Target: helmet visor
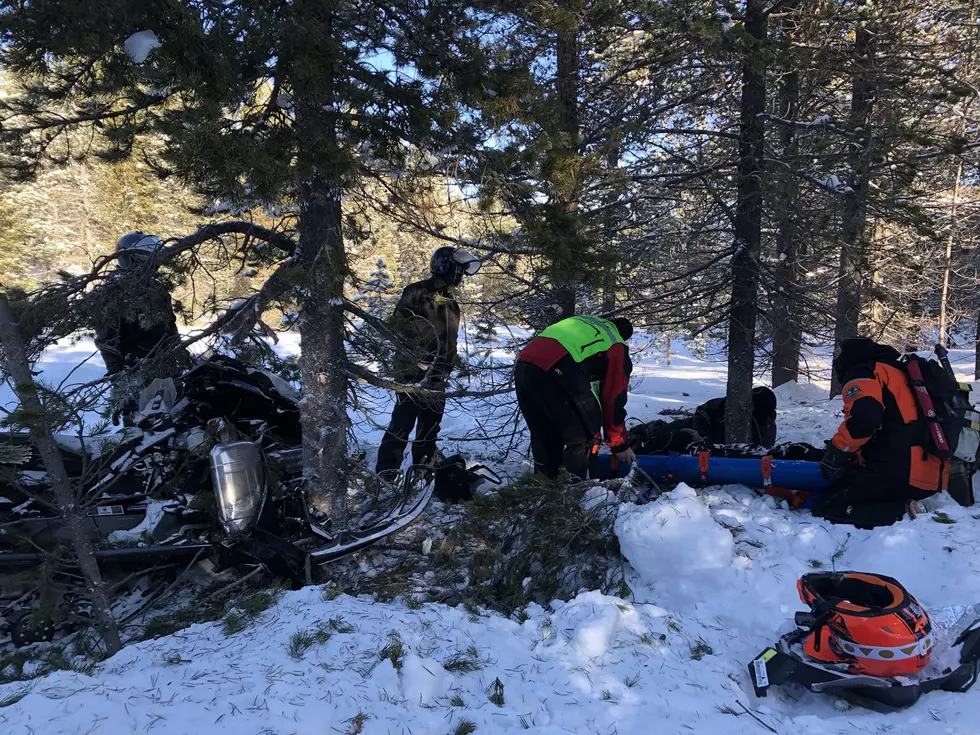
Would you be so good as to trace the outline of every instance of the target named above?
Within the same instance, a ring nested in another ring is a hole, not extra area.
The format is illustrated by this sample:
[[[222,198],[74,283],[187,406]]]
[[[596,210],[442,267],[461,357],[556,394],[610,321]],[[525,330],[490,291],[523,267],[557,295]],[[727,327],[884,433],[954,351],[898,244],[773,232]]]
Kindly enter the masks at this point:
[[[460,267],[463,273],[471,276],[476,274],[482,266],[482,262],[476,255],[464,250],[458,250],[453,254],[453,259]]]

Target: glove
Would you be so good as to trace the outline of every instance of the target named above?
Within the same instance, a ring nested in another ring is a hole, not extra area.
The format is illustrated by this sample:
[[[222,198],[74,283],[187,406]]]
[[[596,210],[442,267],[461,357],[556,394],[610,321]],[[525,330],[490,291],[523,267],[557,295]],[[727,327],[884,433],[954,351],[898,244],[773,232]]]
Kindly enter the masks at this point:
[[[828,442],[827,448],[821,461],[820,468],[821,473],[825,478],[835,480],[840,480],[844,475],[850,466],[853,458],[853,454],[840,449]]]
[[[628,447],[620,452],[615,453],[616,459],[620,462],[628,464],[632,464],[636,462],[637,457],[633,449]]]

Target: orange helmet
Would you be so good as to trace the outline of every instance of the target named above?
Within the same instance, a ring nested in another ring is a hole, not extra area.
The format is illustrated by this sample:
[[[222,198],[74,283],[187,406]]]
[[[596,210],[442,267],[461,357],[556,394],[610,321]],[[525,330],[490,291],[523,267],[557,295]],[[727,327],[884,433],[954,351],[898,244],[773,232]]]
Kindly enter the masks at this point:
[[[883,677],[909,675],[921,671],[929,664],[933,640],[930,619],[925,611],[900,583],[887,576],[852,572],[805,574],[797,583],[800,598],[813,610],[813,615],[799,614],[796,622],[813,628],[803,645],[807,655],[821,662],[846,664],[849,673]]]

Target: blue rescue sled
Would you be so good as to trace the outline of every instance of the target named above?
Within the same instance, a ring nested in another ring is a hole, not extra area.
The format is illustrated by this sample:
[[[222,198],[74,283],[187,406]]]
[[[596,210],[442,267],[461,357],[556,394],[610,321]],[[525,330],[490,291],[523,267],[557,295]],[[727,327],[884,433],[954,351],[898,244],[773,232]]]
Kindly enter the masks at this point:
[[[747,458],[735,458],[715,457],[704,451],[697,455],[680,455],[676,453],[665,455],[642,455],[637,458],[638,467],[656,482],[683,482],[694,485],[710,485],[741,484],[749,487],[762,489],[775,496],[788,497],[796,493],[803,494],[794,505],[808,505],[809,501],[832,483],[821,475],[819,462],[777,460],[769,457]],[[626,476],[630,466],[622,463],[613,469],[613,455],[601,454],[596,457],[596,468],[598,477],[604,479]]]

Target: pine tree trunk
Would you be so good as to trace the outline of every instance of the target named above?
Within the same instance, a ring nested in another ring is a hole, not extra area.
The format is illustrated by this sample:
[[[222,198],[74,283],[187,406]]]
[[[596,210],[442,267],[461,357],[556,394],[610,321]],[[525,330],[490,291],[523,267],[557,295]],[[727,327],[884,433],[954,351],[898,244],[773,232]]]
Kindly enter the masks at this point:
[[[576,25],[573,18],[567,18],[557,36],[556,85],[560,107],[560,126],[565,138],[566,155],[571,159],[579,154],[579,116],[578,105],[579,83],[579,55],[580,51]],[[559,229],[558,236],[562,240],[560,254],[552,269],[553,302],[556,308],[556,321],[574,315],[576,308],[575,288],[576,284],[574,264],[579,243],[579,233],[577,225],[578,193],[576,185],[565,182],[567,189],[559,194],[565,213],[556,224]]]
[[[45,409],[39,398],[22,339],[5,294],[0,293],[0,337],[8,370],[14,385],[14,390],[23,408],[32,418],[29,430],[30,439],[37,449],[70,536],[77,563],[85,581],[87,594],[91,603],[97,629],[106,645],[108,655],[112,656],[122,648],[117,625],[111,614],[107,592],[91,541],[84,527],[86,511],[80,506],[60,453],[54,441]]]
[[[766,23],[765,2],[761,0],[747,0],[744,23],[747,35],[742,60],[742,87],[738,179],[738,200],[735,216],[735,237],[737,250],[732,260],[733,281],[728,334],[728,375],[725,417],[727,443],[750,441],[752,408],[751,391],[755,364],[754,357],[759,271],[758,258],[761,246],[762,226],[762,178],[764,174],[764,118],[766,99],[766,61],[765,57]]]
[[[946,346],[948,339],[948,309],[950,278],[954,237],[956,232],[958,199],[963,170],[962,159],[960,158],[957,163],[957,167],[952,198],[949,231],[946,243],[943,276],[940,299],[939,327],[938,338],[939,344]]]
[[[868,256],[867,231],[867,197],[869,182],[871,136],[869,124],[876,93],[873,75],[873,36],[866,27],[858,27],[855,32],[854,51],[855,74],[852,83],[851,116],[851,129],[856,132],[857,137],[850,147],[851,190],[846,195],[843,217],[835,330],[835,349],[847,339],[858,336],[862,304],[863,281]],[[831,396],[839,395],[841,387],[835,374],[831,386]]]
[[[308,496],[315,507],[327,514],[335,528],[345,526],[347,519],[347,375],[343,305],[346,264],[341,226],[340,183],[316,176],[301,186],[301,210],[299,222],[299,264],[304,270],[305,297],[300,309],[300,328],[301,352],[299,362],[303,399],[300,405],[304,466]]]
[[[802,292],[800,281],[801,276],[799,234],[796,217],[799,204],[799,189],[795,175],[788,167],[777,167],[776,204],[777,231],[776,242],[778,263],[775,268],[776,283],[772,309],[773,347],[772,387],[798,380],[802,332],[800,299]],[[788,120],[796,120],[799,104],[799,74],[794,65],[795,58],[789,55],[780,90],[779,115]],[[798,151],[796,129],[793,124],[783,124],[780,130],[782,154],[791,166]],[[792,32],[794,24],[789,14],[796,9],[796,2],[787,2],[781,9],[784,15],[780,23],[780,36],[783,41]]]
[[[603,245],[607,254],[606,269],[603,276],[602,293],[602,311],[606,313],[614,310],[616,306],[617,273],[621,264],[618,236],[619,220],[619,208],[617,204],[620,197],[620,188],[615,178],[620,158],[620,136],[618,130],[611,135],[606,161],[607,182],[609,189],[604,199],[603,234]]]
[[[297,187],[300,211],[297,261],[303,294],[299,312],[301,347],[299,364],[303,398],[300,405],[304,470],[308,497],[313,505],[328,516],[335,530],[347,524],[348,463],[347,438],[347,365],[344,312],[344,282],[348,273],[342,229],[342,186],[332,168],[341,157],[334,116],[326,112],[335,107],[334,80],[338,72],[331,49],[337,42],[334,30],[336,1],[306,1],[294,4],[297,52],[291,72],[295,99],[296,129],[303,144],[297,157],[302,183]]]

